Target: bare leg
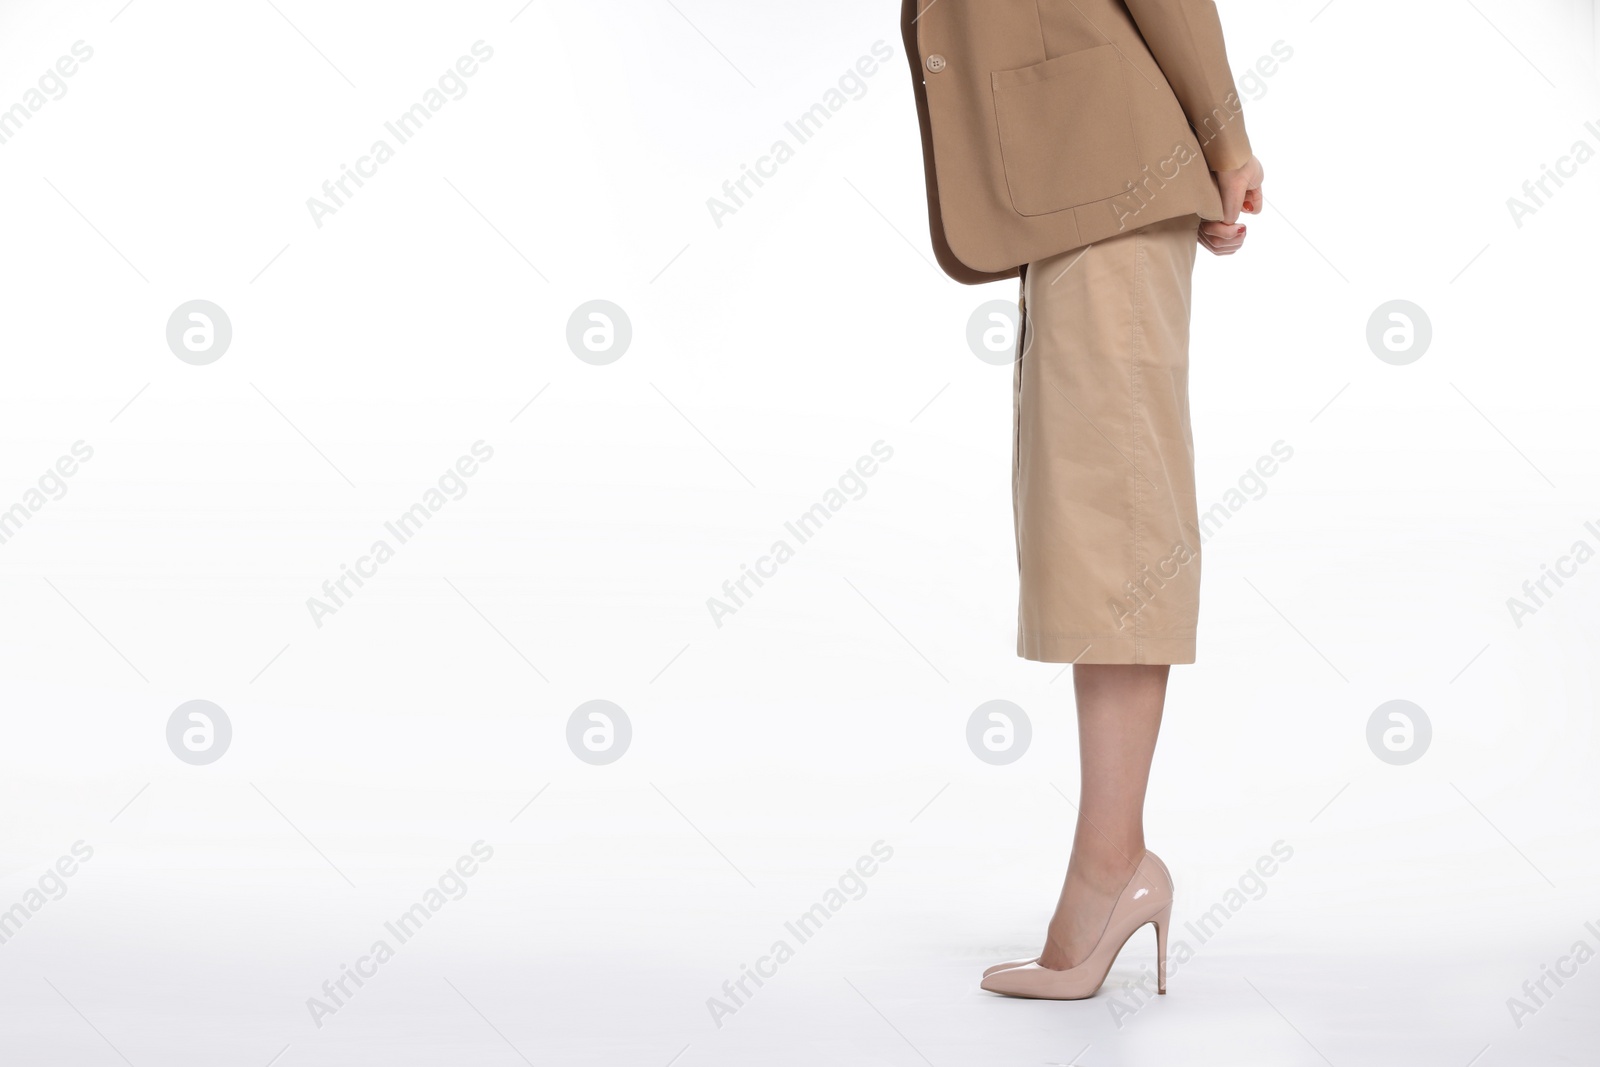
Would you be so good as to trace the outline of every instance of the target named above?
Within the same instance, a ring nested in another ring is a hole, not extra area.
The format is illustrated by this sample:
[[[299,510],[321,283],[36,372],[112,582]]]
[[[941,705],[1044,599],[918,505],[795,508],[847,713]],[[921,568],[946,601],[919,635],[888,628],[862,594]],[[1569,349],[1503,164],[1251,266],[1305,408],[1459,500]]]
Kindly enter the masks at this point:
[[[1038,962],[1044,967],[1063,970],[1083,961],[1097,942],[1120,892],[1125,887],[1145,849],[1142,818],[1145,793],[1162,715],[1170,667],[1165,665],[1075,665],[1074,681],[1079,727],[1081,774],[1079,812],[1067,877]]]

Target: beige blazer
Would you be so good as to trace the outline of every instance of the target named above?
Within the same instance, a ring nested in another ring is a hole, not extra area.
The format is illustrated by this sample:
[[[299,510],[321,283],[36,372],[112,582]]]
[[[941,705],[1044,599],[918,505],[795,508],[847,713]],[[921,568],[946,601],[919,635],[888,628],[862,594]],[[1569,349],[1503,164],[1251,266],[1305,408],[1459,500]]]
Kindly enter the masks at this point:
[[[939,264],[951,277],[968,285],[1016,276],[1020,265],[1180,215],[1221,218],[1220,198],[1210,172],[1236,169],[1252,155],[1215,5],[1211,0],[903,0],[902,34],[912,71],[921,130],[931,237]]]

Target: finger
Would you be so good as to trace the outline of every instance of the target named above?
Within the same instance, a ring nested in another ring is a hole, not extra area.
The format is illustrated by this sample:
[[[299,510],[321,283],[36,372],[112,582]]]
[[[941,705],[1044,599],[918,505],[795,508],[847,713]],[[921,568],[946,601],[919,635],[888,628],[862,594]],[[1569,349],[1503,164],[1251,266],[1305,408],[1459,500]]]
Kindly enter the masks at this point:
[[[1222,255],[1230,254],[1242,247],[1245,239],[1243,236],[1233,237],[1218,237],[1207,234],[1202,234],[1199,241],[1215,254]]]
[[[1220,222],[1207,220],[1201,224],[1201,231],[1208,237],[1219,240],[1241,239],[1247,232],[1247,228],[1242,225],[1230,225]]]
[[[1218,179],[1216,185],[1219,193],[1222,218],[1223,223],[1231,225],[1236,223],[1242,204],[1242,191],[1235,188],[1231,182]]]

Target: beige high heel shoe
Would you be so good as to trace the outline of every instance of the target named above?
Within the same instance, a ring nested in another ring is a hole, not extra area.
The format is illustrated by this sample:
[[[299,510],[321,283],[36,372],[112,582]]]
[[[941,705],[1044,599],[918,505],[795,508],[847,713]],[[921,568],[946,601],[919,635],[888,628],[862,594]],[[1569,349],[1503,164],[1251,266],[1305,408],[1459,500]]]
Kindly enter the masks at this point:
[[[1118,898],[1096,945],[1080,963],[1062,971],[1039,966],[1037,959],[997,965],[987,970],[981,983],[983,989],[1013,997],[1058,1000],[1072,1000],[1089,998],[1099,990],[1122,947],[1137,930],[1147,923],[1155,925],[1157,945],[1157,993],[1166,994],[1166,953],[1173,898],[1173,883],[1164,862],[1147,850]]]

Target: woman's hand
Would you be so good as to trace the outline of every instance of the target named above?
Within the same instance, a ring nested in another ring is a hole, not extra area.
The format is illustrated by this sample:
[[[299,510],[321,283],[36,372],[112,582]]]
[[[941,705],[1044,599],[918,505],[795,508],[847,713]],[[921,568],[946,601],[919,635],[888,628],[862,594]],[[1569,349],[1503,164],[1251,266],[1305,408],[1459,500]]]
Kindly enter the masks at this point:
[[[1259,214],[1263,206],[1262,186],[1264,178],[1264,170],[1260,161],[1253,156],[1241,167],[1231,171],[1214,173],[1214,177],[1222,200],[1223,216],[1222,221],[1202,221],[1197,239],[1215,255],[1231,255],[1242,247],[1248,228],[1238,222],[1241,213]]]

